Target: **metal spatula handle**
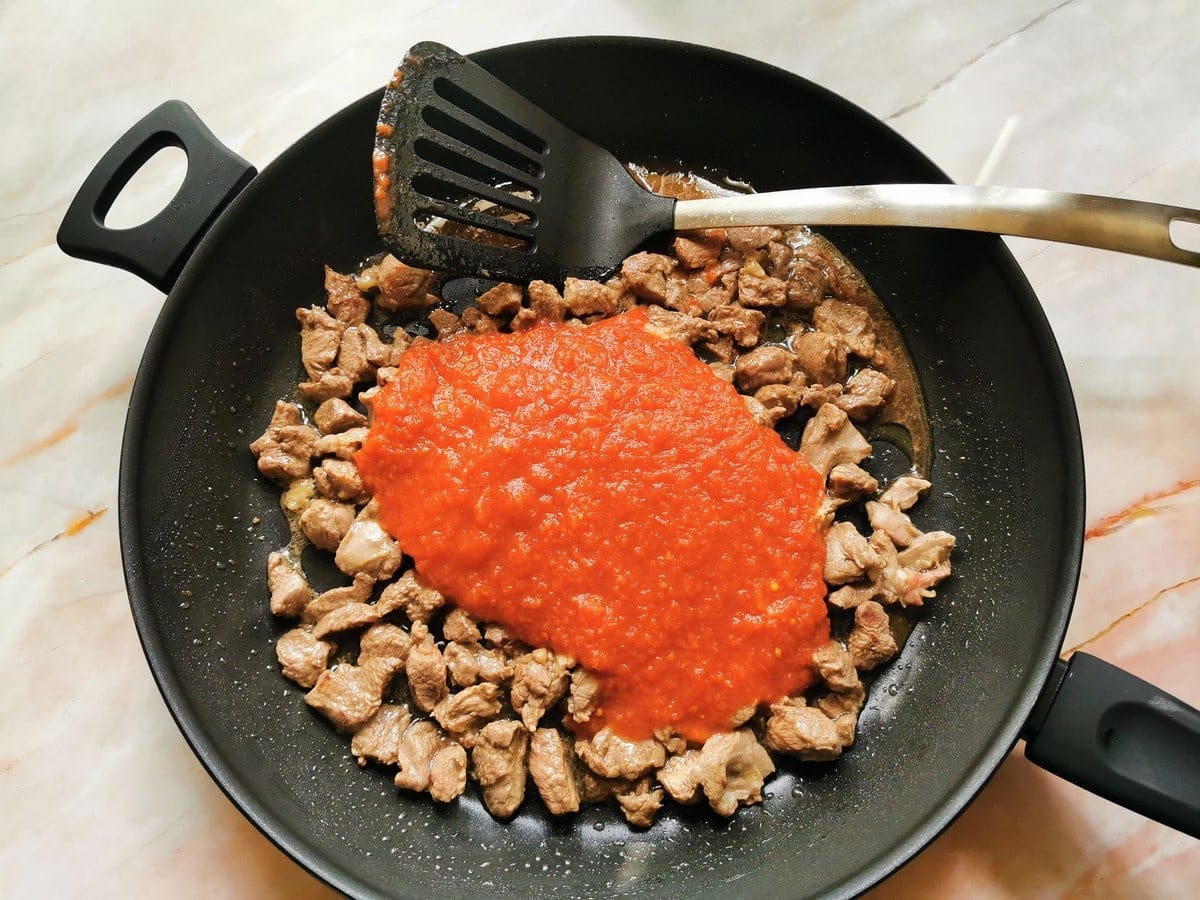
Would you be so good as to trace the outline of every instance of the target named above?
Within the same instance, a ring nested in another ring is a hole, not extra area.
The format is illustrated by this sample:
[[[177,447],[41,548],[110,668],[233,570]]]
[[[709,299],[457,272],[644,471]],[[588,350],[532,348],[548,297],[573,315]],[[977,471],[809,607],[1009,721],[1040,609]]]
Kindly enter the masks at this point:
[[[1200,225],[1199,210],[1101,196],[1003,187],[930,184],[884,184],[880,185],[815,188],[677,202],[674,215],[675,227],[680,230],[732,226],[777,224],[907,226],[936,227],[1020,236],[1118,251],[1200,267],[1200,253],[1176,245],[1169,231],[1174,220]]]

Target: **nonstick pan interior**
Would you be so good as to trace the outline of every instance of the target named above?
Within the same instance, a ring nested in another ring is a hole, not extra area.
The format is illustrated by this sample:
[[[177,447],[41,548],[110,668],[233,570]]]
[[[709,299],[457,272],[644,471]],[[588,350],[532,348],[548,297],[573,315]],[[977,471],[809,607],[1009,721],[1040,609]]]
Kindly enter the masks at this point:
[[[681,896],[790,896],[861,891],[916,852],[968,801],[1009,749],[1061,640],[1079,568],[1082,464],[1073,406],[1057,349],[1029,286],[999,239],[929,230],[823,229],[864,273],[905,333],[927,399],[935,447],[932,494],[915,515],[918,525],[956,533],[955,572],[897,660],[874,685],[855,747],[833,764],[788,766],[767,785],[768,799],[727,822],[697,811],[672,809],[649,831],[630,830],[610,808],[592,808],[566,821],[551,820],[532,799],[509,825],[495,823],[472,792],[443,809],[423,797],[398,793],[384,771],[358,769],[343,739],[307,709],[297,689],[279,675],[272,647],[280,628],[266,609],[265,559],[288,538],[275,487],[259,477],[247,447],[299,376],[295,306],[320,301],[323,263],[345,270],[380,248],[372,217],[369,162],[377,95],[352,105],[307,136],[250,184],[204,240],[167,301],[138,377],[127,427],[122,470],[121,531],[132,603],[147,654],[168,703],[196,752],[231,797],[264,832],[305,865],[349,894],[577,896],[652,891]],[[478,61],[577,130],[630,161],[722,169],[762,190],[828,184],[946,180],[940,171],[890,130],[850,104],[792,75],[716,51],[636,39],[576,39],[519,45],[478,54]]]

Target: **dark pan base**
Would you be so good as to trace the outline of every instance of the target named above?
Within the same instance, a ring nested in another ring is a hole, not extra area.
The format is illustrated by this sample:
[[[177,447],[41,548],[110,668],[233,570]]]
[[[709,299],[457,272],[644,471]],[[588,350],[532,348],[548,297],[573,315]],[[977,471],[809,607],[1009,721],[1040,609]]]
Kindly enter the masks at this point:
[[[643,892],[686,897],[846,895],[863,890],[905,862],[953,819],[1007,754],[1059,648],[1077,579],[1082,531],[1082,460],[1073,402],[1055,342],[1028,284],[998,238],[917,230],[824,229],[866,276],[906,333],[928,401],[936,450],[933,494],[917,512],[918,525],[957,533],[956,571],[899,658],[875,683],[854,749],[833,764],[789,766],[768,784],[768,801],[725,822],[698,812],[673,810],[648,832],[631,831],[610,809],[592,809],[566,821],[550,820],[533,800],[506,826],[492,821],[473,792],[445,808],[395,790],[383,771],[358,769],[345,742],[303,705],[300,691],[279,676],[271,645],[280,628],[266,609],[265,558],[288,539],[273,486],[259,478],[246,446],[268,421],[273,402],[298,381],[295,306],[319,300],[322,263],[345,269],[379,248],[373,225],[368,161],[378,97],[367,97],[312,132],[256,178],[206,237],[167,301],[139,373],[125,436],[121,485],[121,534],[133,611],[150,662],[168,705],[199,757],[236,804],[279,846],[332,885],[352,895],[476,895],[562,898]],[[946,179],[924,156],[863,111],[793,75],[715,51],[641,40],[578,39],[512,46],[479,54],[477,60],[568,124],[629,160],[724,169],[760,188]]]

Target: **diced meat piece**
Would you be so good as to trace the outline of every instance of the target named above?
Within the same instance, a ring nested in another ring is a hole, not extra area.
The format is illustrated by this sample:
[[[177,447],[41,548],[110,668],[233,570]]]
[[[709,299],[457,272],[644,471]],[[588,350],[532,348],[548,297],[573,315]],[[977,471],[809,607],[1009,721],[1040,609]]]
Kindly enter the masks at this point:
[[[766,777],[776,770],[768,752],[759,744],[751,729],[741,729],[734,732],[713,735],[704,743],[700,758],[702,773],[701,785],[712,809],[720,815],[731,816],[739,806],[761,802],[763,785]]]
[[[294,404],[283,401],[277,401],[273,410],[269,425],[278,427],[303,424],[303,415],[301,409]]]
[[[855,662],[851,654],[838,641],[829,641],[813,653],[812,662],[813,668],[833,692],[853,692],[861,689],[861,683],[856,671]]]
[[[665,751],[661,744],[653,739],[633,741],[621,737],[605,726],[589,740],[577,742],[575,749],[580,760],[592,771],[601,777],[635,779],[651,771],[662,767],[665,762]]]
[[[391,661],[371,658],[358,665],[342,664],[321,673],[315,685],[305,698],[307,704],[320,712],[341,730],[353,730],[368,721],[377,711],[394,672]]]
[[[250,448],[257,458],[258,469],[264,476],[283,483],[306,477],[309,473],[311,459],[315,453],[319,435],[315,429],[305,424],[283,424],[292,417],[289,410],[295,411],[298,419],[299,412],[293,405],[278,402],[272,422],[261,436],[250,444]]]
[[[660,304],[667,300],[667,291],[666,276],[672,273],[677,265],[677,261],[665,255],[648,252],[641,252],[625,259],[621,268],[621,275],[628,290],[640,297]]]
[[[693,269],[703,269],[707,266],[718,261],[724,241],[722,237],[711,236],[697,240],[695,236],[683,235],[677,235],[673,243],[673,248],[675,255],[686,268]]]
[[[485,643],[501,650],[512,660],[532,649],[515,638],[501,625],[491,624],[486,627],[484,634]]]
[[[403,733],[411,723],[411,716],[406,706],[394,704],[382,704],[374,715],[354,734],[351,744],[351,754],[356,757],[359,765],[364,766],[370,761],[386,765],[393,765],[397,763],[399,745]]]
[[[743,396],[742,399],[747,411],[756,422],[760,425],[767,428],[773,428],[777,419],[762,403],[752,396]]]
[[[354,325],[364,323],[370,311],[371,303],[358,288],[354,277],[337,272],[325,265],[324,286],[327,293],[327,307],[337,320],[348,325]]]
[[[354,382],[351,376],[334,369],[321,373],[315,380],[298,383],[297,389],[303,398],[311,402],[320,403],[332,398],[344,398],[350,395],[354,386]]]
[[[318,621],[313,628],[313,635],[318,638],[323,638],[330,634],[366,627],[379,622],[379,614],[373,605],[364,603],[350,603],[329,612]]]
[[[876,337],[872,320],[866,309],[852,304],[834,300],[826,300],[813,309],[813,325],[819,331],[837,337],[849,351],[865,359],[872,359],[876,349]]]
[[[780,702],[770,705],[771,714],[766,723],[765,734],[766,745],[772,750],[795,755],[806,761],[821,761],[834,759],[842,753],[843,745],[839,732],[834,722],[817,708]]]
[[[878,571],[883,563],[877,552],[871,546],[866,538],[850,522],[837,522],[830,527],[826,535],[826,558],[823,575],[826,582],[831,585],[843,585],[860,579],[870,570]]]
[[[326,499],[347,503],[353,503],[364,499],[368,493],[354,463],[348,460],[333,458],[326,460],[319,466],[314,469],[312,474],[317,493]]]
[[[486,648],[476,644],[451,641],[446,645],[443,654],[451,679],[456,686],[468,687],[482,681],[497,684],[501,684],[511,679],[513,672],[511,663],[503,651],[497,648]]]
[[[805,332],[795,333],[792,340],[792,349],[796,356],[799,368],[804,372],[810,383],[824,385],[839,383],[843,380],[846,370],[846,352],[840,341],[836,337],[820,332]]]
[[[768,412],[776,422],[795,413],[799,406],[802,398],[804,389],[794,380],[786,384],[767,384],[755,391],[754,397]]]
[[[847,640],[847,645],[855,667],[862,670],[870,670],[893,658],[898,653],[898,646],[890,627],[889,617],[885,609],[876,601],[867,601],[855,608],[855,623]]]
[[[478,308],[489,315],[496,316],[508,317],[516,313],[521,307],[523,296],[520,286],[507,283],[500,283],[483,293],[476,301]]]
[[[538,728],[530,738],[528,762],[529,772],[548,811],[555,816],[577,812],[580,807],[580,797],[573,778],[569,758],[571,751],[558,730],[553,728]]]
[[[429,791],[431,779],[431,763],[435,754],[447,744],[446,739],[435,724],[427,720],[418,720],[409,725],[402,733],[397,749],[397,763],[399,770],[393,781],[397,787],[416,792]]]
[[[402,665],[406,662],[411,644],[411,638],[408,632],[397,626],[385,622],[370,626],[360,637],[359,662],[368,657],[375,657],[393,659]]]
[[[620,293],[614,288],[597,281],[570,277],[565,279],[563,297],[567,310],[577,316],[596,315],[611,315],[616,311]]]
[[[738,728],[750,721],[757,712],[758,706],[754,703],[750,703],[734,711],[730,720],[730,727],[734,729]]]
[[[917,501],[931,486],[929,481],[914,475],[903,475],[891,482],[879,498],[879,502],[889,506],[899,511],[905,511],[911,508]]]
[[[500,691],[496,685],[484,682],[445,697],[432,709],[432,716],[446,732],[459,739],[465,746],[470,747],[473,743],[474,734],[488,722],[496,718],[501,713]]]
[[[830,385],[811,385],[804,388],[801,399],[801,404],[817,409],[826,404],[836,404],[836,400],[840,396],[842,385],[835,383]]]
[[[906,558],[912,567],[932,563],[932,567],[923,569],[913,568],[901,561],[893,542],[885,531],[877,530],[872,534],[870,542],[884,560],[883,568],[876,578],[877,599],[884,603],[898,602],[905,606],[922,606],[925,599],[935,596],[934,586],[952,573],[948,557],[955,539],[944,532],[931,532],[925,539],[914,552],[905,551]]]
[[[316,381],[320,375],[332,367],[337,356],[341,341],[341,334],[346,326],[324,310],[317,307],[306,308],[302,307],[297,309],[295,315],[301,325],[301,360],[310,380]]]
[[[768,273],[778,278],[786,279],[789,274],[790,264],[793,258],[793,251],[789,245],[780,241],[772,241],[766,246],[769,264]]]
[[[582,804],[591,804],[603,802],[615,795],[629,789],[632,783],[629,779],[614,779],[602,778],[584,767],[577,770],[576,783]]]
[[[828,287],[827,280],[823,270],[806,259],[793,258],[790,266],[787,287],[788,307],[805,310],[812,309],[819,305],[826,296]]]
[[[744,306],[757,309],[782,307],[787,301],[787,286],[785,281],[765,274],[758,274],[748,265],[739,273],[737,281],[737,293],[739,302]],[[756,267],[760,273],[762,268]]]
[[[428,629],[418,624],[413,627],[411,644],[405,664],[405,668],[414,704],[422,712],[430,712],[443,700],[448,696],[446,664]]]
[[[426,587],[419,581],[415,571],[410,569],[404,572],[402,576],[384,589],[379,599],[380,615],[386,615],[397,610],[402,610],[411,622],[428,622],[434,613],[446,603],[445,598],[436,590]]]
[[[461,332],[465,330],[459,316],[449,310],[441,308],[435,308],[429,312],[430,322],[435,329],[439,340],[443,340],[450,336]]]
[[[846,383],[841,394],[835,402],[855,422],[865,422],[877,413],[888,401],[895,389],[895,381],[880,371],[870,368],[864,368],[852,375]]]
[[[662,806],[663,794],[662,789],[652,789],[649,779],[641,779],[630,792],[617,794],[616,799],[624,817],[630,825],[640,828],[647,828],[653,824]]]
[[[363,427],[368,424],[365,416],[353,408],[350,404],[339,398],[333,398],[322,403],[315,412],[313,419],[316,425],[323,435],[341,432],[354,427]]]
[[[824,478],[836,465],[851,463],[857,464],[871,454],[871,446],[850,421],[845,413],[829,403],[819,408],[816,414],[806,425],[801,438],[800,451]]]
[[[352,584],[333,588],[320,594],[308,603],[302,612],[302,620],[307,624],[315,624],[331,612],[349,604],[365,603],[370,597],[374,582],[369,576],[357,576]]]
[[[355,510],[352,505],[321,499],[314,499],[302,513],[299,520],[300,528],[307,539],[316,547],[334,553],[355,520]]]
[[[906,549],[899,553],[898,560],[901,566],[921,573],[949,565],[949,556],[956,543],[955,536],[943,531],[934,531],[919,535]]]
[[[648,309],[648,319],[646,330],[665,339],[678,341],[688,344],[701,340],[711,340],[717,337],[716,327],[705,319],[651,305]]]
[[[658,772],[658,781],[675,801],[682,804],[689,804],[698,800],[700,795],[700,785],[704,775],[701,750],[689,750],[682,754],[671,757]]]
[[[462,643],[469,643],[478,642],[483,637],[477,622],[465,609],[455,607],[448,612],[443,622],[442,629],[443,637],[448,641],[454,641]]]
[[[710,362],[709,367],[718,378],[729,383],[733,383],[734,377],[734,367],[726,362]]]
[[[850,463],[836,465],[830,472],[828,480],[828,491],[831,496],[846,502],[853,502],[875,493],[878,489],[878,483],[876,479],[858,465]]]
[[[464,327],[478,334],[496,333],[500,330],[502,322],[496,317],[487,314],[475,307],[469,307],[462,312],[461,322]]]
[[[270,610],[274,615],[290,618],[300,615],[306,605],[313,597],[312,589],[294,564],[283,553],[273,552],[268,557],[267,571],[270,594]]]
[[[334,644],[317,638],[306,628],[295,628],[281,635],[276,643],[276,653],[283,675],[302,687],[313,688],[322,672],[326,670],[330,659],[336,648]]]
[[[442,747],[433,755],[429,765],[430,778],[429,791],[431,797],[435,802],[446,803],[458,797],[465,791],[467,774],[467,751],[457,743],[449,743]]]
[[[390,312],[421,310],[437,302],[437,298],[429,293],[433,273],[426,270],[409,267],[389,254],[374,269],[374,281],[379,290],[376,303],[380,308]]]
[[[729,335],[740,347],[747,348],[755,346],[761,340],[767,316],[759,310],[745,308],[735,304],[723,304],[713,308],[707,313],[707,317],[721,334]]]
[[[563,658],[543,648],[539,648],[515,660],[510,699],[513,708],[529,731],[535,730],[545,712],[566,694],[569,682],[569,675]]]
[[[494,817],[509,818],[523,802],[526,780],[526,760],[529,744],[529,733],[515,720],[492,721],[480,731],[471,753],[473,772],[481,787],[485,804]]]
[[[592,673],[581,667],[577,667],[571,674],[567,707],[568,712],[576,722],[587,722],[598,705],[598,699],[601,686],[600,681]]]
[[[341,571],[349,575],[367,574],[379,581],[390,578],[402,562],[403,554],[399,545],[386,531],[376,518],[377,509],[374,500],[361,510],[336,548],[335,563]]]
[[[856,686],[843,691],[831,692],[817,701],[815,705],[841,728],[844,724],[841,720],[843,716],[852,716],[856,725],[857,717],[865,702],[866,692],[860,680],[855,678]],[[853,742],[853,730],[848,741],[843,735],[843,745],[846,746]],[[853,661],[851,656],[851,666]]]
[[[735,382],[741,390],[749,392],[769,384],[788,384],[795,374],[795,357],[786,348],[775,346],[762,346],[739,357],[735,365]]]
[[[555,322],[561,322],[565,320],[567,307],[563,297],[555,286],[543,281],[535,281],[530,283],[528,289],[530,300],[530,307],[539,320]]]
[[[375,377],[376,368],[389,362],[391,352],[371,326],[364,324],[349,327],[342,334],[337,364],[337,371],[347,376],[355,383],[371,380]]]
[[[532,327],[539,321],[537,313],[529,308],[521,308],[512,318],[510,322],[510,327],[513,332],[519,332]]]
[[[915,527],[906,513],[900,511],[889,505],[875,501],[868,501],[865,506],[872,529],[884,532],[896,546],[901,547],[907,546],[920,536],[921,532]]]
[[[725,229],[727,241],[733,249],[741,253],[766,247],[771,241],[780,241],[783,235],[780,229],[772,226],[738,226]]]
[[[843,586],[828,594],[826,601],[829,605],[842,609],[848,610],[857,608],[861,604],[874,599],[880,594],[879,588],[874,584],[855,584]]]
[[[317,456],[334,456],[340,459],[352,461],[355,455],[360,449],[369,432],[367,427],[355,427],[339,433],[322,436],[316,443],[315,451]]]
[[[732,338],[728,336],[720,336],[716,339],[701,342],[701,347],[709,353],[717,361],[724,364],[732,363],[735,357]],[[730,377],[724,380],[732,382],[732,366],[730,365]]]

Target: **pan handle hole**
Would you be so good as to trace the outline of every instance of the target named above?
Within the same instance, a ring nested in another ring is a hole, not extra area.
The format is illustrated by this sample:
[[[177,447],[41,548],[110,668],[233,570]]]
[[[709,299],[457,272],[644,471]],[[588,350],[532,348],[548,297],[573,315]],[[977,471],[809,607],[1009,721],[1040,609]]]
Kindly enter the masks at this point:
[[[1169,236],[1175,247],[1181,250],[1191,252],[1200,252],[1200,220],[1180,217],[1175,217],[1169,224]]]
[[[166,208],[179,192],[187,172],[187,153],[177,146],[166,146],[148,159],[127,181],[104,216],[102,224],[109,229],[130,229],[144,224]]]

